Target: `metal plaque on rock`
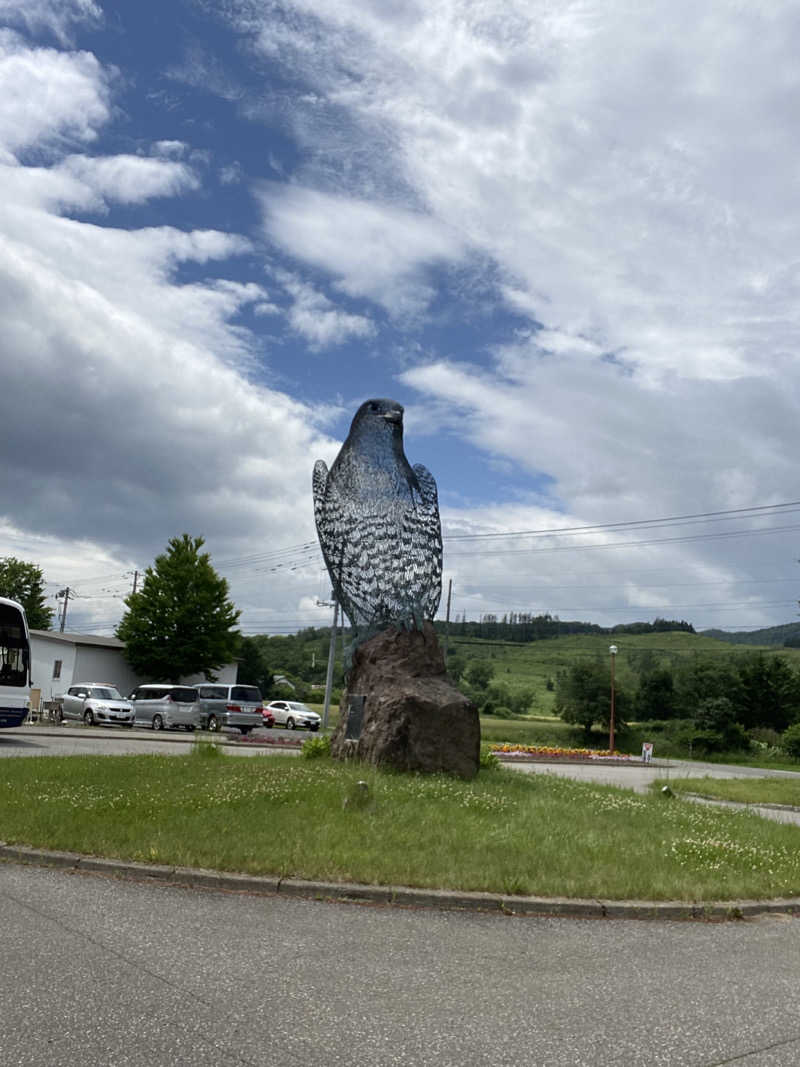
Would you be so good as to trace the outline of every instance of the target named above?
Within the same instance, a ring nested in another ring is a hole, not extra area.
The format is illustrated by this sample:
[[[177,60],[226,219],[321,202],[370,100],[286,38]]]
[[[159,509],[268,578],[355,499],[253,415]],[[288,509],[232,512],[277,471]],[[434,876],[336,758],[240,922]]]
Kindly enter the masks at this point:
[[[362,695],[353,695],[349,697],[345,735],[345,740],[358,740],[361,736],[363,720],[365,697]]]

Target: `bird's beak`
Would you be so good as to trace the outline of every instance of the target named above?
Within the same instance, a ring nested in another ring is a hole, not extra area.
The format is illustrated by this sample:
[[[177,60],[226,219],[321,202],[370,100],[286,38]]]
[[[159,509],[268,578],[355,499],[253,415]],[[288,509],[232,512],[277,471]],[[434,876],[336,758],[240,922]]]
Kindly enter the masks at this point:
[[[390,411],[385,413],[381,417],[388,421],[393,422],[402,422],[402,411],[398,411]]]

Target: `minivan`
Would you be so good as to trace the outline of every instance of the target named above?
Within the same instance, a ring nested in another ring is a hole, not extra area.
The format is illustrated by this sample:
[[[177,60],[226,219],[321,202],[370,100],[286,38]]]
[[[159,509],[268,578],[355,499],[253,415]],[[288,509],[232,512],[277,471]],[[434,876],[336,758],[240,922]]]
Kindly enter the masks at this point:
[[[249,734],[253,728],[263,726],[262,713],[262,698],[260,690],[255,686],[238,684],[230,685],[210,683],[197,685],[201,721],[204,728],[210,731],[218,731],[224,727],[236,728],[244,735]]]
[[[138,686],[130,696],[135,712],[135,721],[137,725],[149,725],[154,730],[170,729],[183,727],[188,731],[194,731],[201,723],[197,689],[193,687],[169,684],[154,684]]]

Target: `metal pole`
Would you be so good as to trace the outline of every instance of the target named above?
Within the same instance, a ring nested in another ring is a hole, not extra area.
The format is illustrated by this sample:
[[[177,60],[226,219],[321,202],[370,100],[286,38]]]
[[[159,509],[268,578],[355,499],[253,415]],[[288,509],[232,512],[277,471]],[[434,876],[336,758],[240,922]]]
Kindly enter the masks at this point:
[[[445,634],[444,645],[444,654],[446,659],[448,651],[449,640],[450,618],[451,599],[452,589],[452,579],[449,579],[448,590],[446,614]]]
[[[609,738],[609,751],[613,753],[615,740],[615,658],[618,647],[610,646],[611,664],[610,679],[611,677],[610,705]]]
[[[337,631],[338,611],[339,607],[338,602],[334,598],[334,613],[330,640],[326,679],[325,695],[323,715],[323,729],[327,729],[334,667]]]
[[[64,632],[68,603],[70,595],[70,591],[69,587],[67,587],[56,595],[60,597],[63,596],[63,605],[60,622],[60,632]]]

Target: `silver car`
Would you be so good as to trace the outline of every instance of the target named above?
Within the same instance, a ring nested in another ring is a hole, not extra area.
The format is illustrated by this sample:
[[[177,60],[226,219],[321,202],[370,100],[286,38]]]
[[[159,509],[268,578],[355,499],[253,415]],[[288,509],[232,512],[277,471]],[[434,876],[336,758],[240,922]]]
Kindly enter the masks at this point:
[[[82,720],[86,725],[115,723],[129,727],[134,726],[134,713],[132,703],[123,697],[114,686],[106,683],[80,683],[71,686],[61,698],[56,714],[59,722],[68,719]]]
[[[266,705],[266,709],[273,715],[275,726],[284,726],[288,729],[294,729],[298,727],[306,727],[311,731],[318,731],[321,720],[319,715],[303,703],[294,701],[276,700]]]
[[[136,724],[150,726],[154,730],[181,728],[192,731],[201,725],[201,720],[197,688],[166,683],[162,684],[148,684],[140,686],[130,695],[134,707]]]

